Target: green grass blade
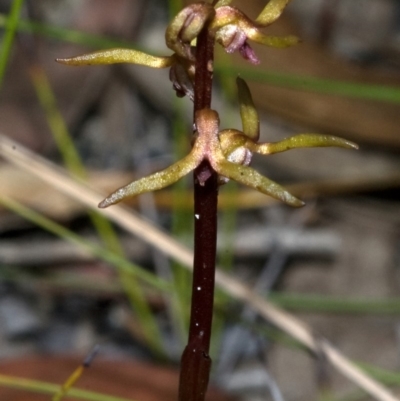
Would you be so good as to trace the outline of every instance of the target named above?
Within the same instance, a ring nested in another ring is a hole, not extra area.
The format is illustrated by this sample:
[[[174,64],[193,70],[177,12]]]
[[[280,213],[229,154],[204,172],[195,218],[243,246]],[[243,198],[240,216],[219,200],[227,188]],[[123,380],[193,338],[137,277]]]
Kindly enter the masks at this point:
[[[8,62],[15,35],[18,25],[19,18],[24,1],[25,0],[14,0],[11,7],[10,13],[5,22],[3,26],[5,27],[6,31],[4,36],[0,54],[0,87],[1,87]]]
[[[11,210],[27,220],[49,232],[89,252],[93,255],[113,266],[117,266],[126,272],[133,275],[144,282],[161,291],[170,291],[170,285],[163,280],[153,274],[148,272],[117,254],[106,249],[85,239],[64,227],[40,214],[24,206],[18,202],[4,196],[0,196],[0,204]]]
[[[41,36],[79,45],[96,48],[103,48],[122,47],[140,49],[134,45],[131,42],[113,39],[99,35],[95,35],[83,32],[50,25],[37,22],[31,22],[22,19],[18,21],[17,28],[18,31],[26,33],[37,34]],[[0,28],[6,28],[10,17],[4,14],[0,14]]]
[[[358,363],[358,366],[371,376],[388,386],[400,386],[400,373],[392,371],[369,364],[365,363]]]
[[[306,91],[330,95],[335,95],[365,100],[381,101],[398,104],[400,103],[400,88],[383,85],[364,84],[347,81],[342,81],[318,78],[310,76],[302,76],[291,74],[276,72],[277,71],[256,70],[248,68],[240,68],[221,65],[216,64],[216,71],[220,74],[226,74],[232,76],[241,76],[242,78],[254,81],[297,90]]]
[[[215,71],[220,74],[225,74],[235,77],[239,75],[243,78],[251,80],[289,88],[295,90],[308,91],[330,95],[346,96],[351,98],[369,100],[389,102],[397,104],[400,103],[400,88],[386,85],[379,85],[363,84],[345,81],[318,78],[310,76],[301,76],[276,72],[276,71],[256,70],[249,68],[240,68],[229,66],[225,66],[221,63],[216,63]],[[80,31],[72,30],[24,20],[18,20],[17,29],[22,32],[36,33],[42,36],[97,49],[117,47],[123,47],[146,51],[135,44],[129,42],[86,33]],[[8,15],[0,14],[0,28],[7,26],[9,18]],[[176,10],[173,4],[170,8]]]
[[[88,275],[67,271],[54,273],[46,273],[45,276],[40,276],[30,273],[30,270],[16,265],[11,266],[1,264],[0,273],[0,280],[5,280],[23,286],[28,285],[35,289],[46,288],[51,288],[57,290],[78,292],[86,294],[103,294],[120,296],[124,293],[121,285],[117,279],[90,280]]]
[[[38,97],[46,116],[51,132],[68,170],[74,175],[82,179],[86,179],[86,170],[76,149],[67,127],[65,121],[58,108],[56,100],[51,86],[43,69],[39,66],[33,66],[31,69],[31,77]],[[163,355],[163,349],[161,335],[158,329],[157,324],[140,286],[135,277],[118,268],[119,278],[132,307],[136,312],[148,342],[156,352]],[[114,229],[111,224],[105,217],[94,211],[89,211],[89,216],[96,230],[100,236],[107,249],[124,258],[124,253]]]
[[[52,135],[61,154],[66,167],[72,174],[84,179],[86,178],[86,172],[79,155],[69,134],[65,121],[58,108],[56,99],[45,72],[40,66],[32,66],[30,69],[32,80],[37,96],[44,112]]]
[[[45,113],[50,130],[58,149],[62,156],[65,165],[69,172],[81,179],[87,180],[87,173],[85,167],[70,135],[64,119],[57,106],[57,102],[46,74],[40,66],[33,66],[30,70],[33,84],[40,103]],[[90,211],[89,215],[97,231],[109,249],[123,256],[123,251],[117,236],[111,224],[108,220],[98,213]]]
[[[88,251],[94,255],[116,267],[118,273],[125,290],[126,290],[124,279],[128,280],[129,285],[136,285],[129,288],[128,296],[134,305],[134,309],[141,324],[143,329],[143,333],[149,345],[157,355],[164,358],[164,352],[162,344],[161,335],[155,319],[153,316],[137,278],[159,289],[166,290],[168,287],[163,280],[152,274],[147,272],[138,266],[130,262],[119,254],[85,240],[78,235],[49,219],[13,200],[4,197],[0,197],[0,202],[6,207],[28,220],[48,231]]]
[[[0,374],[0,386],[2,386],[37,393],[52,395],[58,391],[60,387],[59,385],[40,381],[22,378]],[[98,393],[86,390],[77,389],[76,387],[69,390],[68,399],[92,401],[134,401],[125,398],[117,397]]]

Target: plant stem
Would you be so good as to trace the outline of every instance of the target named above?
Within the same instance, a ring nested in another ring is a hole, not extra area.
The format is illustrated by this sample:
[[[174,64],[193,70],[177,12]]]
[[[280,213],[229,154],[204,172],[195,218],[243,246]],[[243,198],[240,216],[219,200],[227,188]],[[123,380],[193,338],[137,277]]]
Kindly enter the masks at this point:
[[[182,355],[179,391],[179,401],[203,401],[206,393],[211,367],[211,361],[209,354],[213,309],[217,230],[217,208],[218,186],[217,174],[213,172],[208,162],[204,161],[194,172],[194,263],[191,312],[188,343]],[[194,112],[211,106],[212,79],[213,75],[212,69],[214,49],[214,40],[209,35],[206,26],[198,37],[197,41]],[[198,174],[207,170],[212,174],[201,186],[197,179]]]

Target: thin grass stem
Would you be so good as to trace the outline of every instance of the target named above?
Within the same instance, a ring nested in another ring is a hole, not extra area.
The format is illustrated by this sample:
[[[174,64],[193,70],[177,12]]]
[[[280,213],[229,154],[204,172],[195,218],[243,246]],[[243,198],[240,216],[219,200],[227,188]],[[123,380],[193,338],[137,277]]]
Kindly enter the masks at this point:
[[[68,170],[74,175],[81,179],[86,180],[87,176],[86,170],[76,149],[67,127],[64,119],[57,106],[57,102],[52,89],[45,72],[39,65],[33,65],[30,70],[33,83],[38,97],[45,113],[51,132]],[[146,300],[140,285],[133,276],[118,268],[117,264],[117,271],[121,283],[130,302],[133,309],[137,314],[146,338],[151,348],[160,355],[164,354],[161,337],[161,334],[157,328],[157,323]],[[117,235],[110,222],[96,211],[89,210],[89,216],[96,230],[107,248],[121,257],[125,257],[124,252]]]
[[[24,0],[13,0],[9,16],[6,19],[4,26],[6,30],[3,41],[0,53],[0,88],[2,85],[6,69],[14,40],[15,35],[18,27],[18,23]]]
[[[41,394],[52,395],[59,390],[59,385],[45,382],[0,374],[0,385],[2,386]],[[69,389],[68,398],[70,399],[92,401],[133,401],[132,399],[128,399],[94,392],[75,388]]]
[[[16,213],[25,219],[53,234],[77,246],[111,265],[119,268],[130,274],[134,274],[137,278],[159,290],[166,291],[170,291],[170,285],[160,278],[129,261],[117,254],[105,249],[101,246],[87,240],[68,229],[51,220],[14,200],[4,196],[0,196],[0,204]]]

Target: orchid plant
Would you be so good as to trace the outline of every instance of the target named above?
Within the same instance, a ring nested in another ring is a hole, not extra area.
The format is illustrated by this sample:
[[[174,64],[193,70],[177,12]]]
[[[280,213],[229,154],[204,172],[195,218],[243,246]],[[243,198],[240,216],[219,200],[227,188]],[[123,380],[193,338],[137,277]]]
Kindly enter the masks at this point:
[[[161,171],[135,181],[119,189],[100,202],[99,207],[104,208],[141,193],[158,190],[172,184],[190,172],[194,171],[195,199],[195,247],[192,308],[188,345],[183,352],[179,393],[179,401],[204,400],[211,364],[208,354],[210,339],[213,301],[216,245],[216,211],[218,187],[231,179],[293,206],[302,206],[303,202],[276,183],[249,166],[254,153],[267,155],[295,148],[337,146],[347,148],[357,148],[356,144],[338,137],[307,133],[294,136],[275,143],[258,143],[260,133],[259,118],[249,88],[243,79],[237,77],[237,82],[242,129],[220,129],[218,112],[211,109],[211,91],[213,75],[213,56],[215,43],[219,43],[229,53],[237,51],[252,64],[260,63],[249,41],[283,49],[299,42],[296,36],[279,37],[266,35],[261,30],[278,19],[289,0],[270,0],[254,22],[239,9],[230,5],[231,0],[216,0],[212,3],[200,2],[189,5],[178,13],[167,28],[165,38],[168,48],[173,51],[172,55],[160,57],[129,49],[112,49],[70,58],[56,59],[61,63],[75,66],[124,63],[130,63],[155,68],[170,68],[170,79],[178,97],[187,96],[194,104],[194,114],[192,148],[188,155]]]

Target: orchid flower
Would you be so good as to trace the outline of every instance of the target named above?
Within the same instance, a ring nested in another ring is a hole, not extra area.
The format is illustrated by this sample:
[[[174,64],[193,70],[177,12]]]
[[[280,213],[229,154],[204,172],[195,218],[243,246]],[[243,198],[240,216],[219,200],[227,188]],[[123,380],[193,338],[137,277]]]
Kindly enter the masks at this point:
[[[337,137],[313,134],[300,134],[275,143],[258,143],[259,135],[259,119],[248,86],[242,79],[238,78],[237,82],[242,123],[242,131],[231,129],[219,130],[219,113],[210,109],[199,110],[195,114],[195,131],[192,149],[188,155],[166,169],[135,181],[117,190],[99,204],[101,208],[117,203],[126,198],[146,192],[157,190],[172,184],[195,169],[204,161],[208,161],[213,170],[218,173],[220,185],[232,179],[293,206],[300,206],[304,203],[289,193],[278,184],[265,177],[249,166],[253,153],[267,155],[295,148],[330,146],[353,148],[358,147],[353,143]],[[81,56],[56,60],[62,63],[74,66],[122,63],[130,63],[155,68],[170,68],[170,78],[178,96],[188,95],[192,100],[194,96],[193,83],[195,73],[196,49],[193,42],[205,26],[216,41],[222,45],[227,52],[239,51],[243,57],[253,63],[257,63],[258,59],[249,45],[248,40],[274,47],[287,47],[299,42],[295,36],[289,36],[280,38],[263,34],[260,29],[269,25],[280,16],[284,8],[290,0],[270,0],[254,22],[238,9],[229,5],[232,0],[220,0],[214,6],[204,2],[195,3],[185,8],[178,13],[167,28],[165,36],[166,44],[175,53],[165,57],[153,56],[137,50],[123,49],[114,49],[99,51]],[[209,178],[211,173],[208,169],[206,173],[198,173],[196,178],[201,185]]]
[[[264,35],[260,29],[272,24],[279,17],[290,0],[270,0],[259,16],[254,22],[240,10],[234,7],[226,5],[232,1],[226,1],[220,0],[216,6],[216,14],[210,26],[211,31],[215,32],[215,40],[224,47],[226,52],[231,53],[238,50],[243,58],[254,64],[258,64],[259,60],[253,50],[248,43],[248,39],[263,45],[279,48],[285,48],[296,44],[300,41],[297,37],[292,35],[283,37]]]
[[[357,148],[356,144],[338,137],[314,134],[301,134],[273,143],[257,143],[259,136],[259,119],[248,87],[244,80],[238,77],[237,82],[243,131],[233,129],[219,130],[219,117],[216,111],[209,109],[204,109],[197,112],[195,116],[195,132],[193,145],[189,154],[182,159],[163,170],[135,181],[119,189],[110,195],[100,203],[99,207],[104,208],[117,203],[126,198],[138,195],[142,193],[161,189],[174,183],[198,167],[202,161],[207,160],[210,164],[213,170],[219,174],[221,185],[231,179],[293,206],[302,206],[303,202],[292,195],[278,184],[264,176],[249,166],[253,153],[267,155],[284,151],[295,148],[336,146],[347,148]],[[208,179],[209,175],[200,175],[196,178],[202,185]]]
[[[186,95],[193,101],[194,95],[193,83],[195,71],[195,48],[190,44],[196,38],[205,24],[210,22],[215,17],[215,10],[213,6],[207,3],[195,3],[185,8],[178,13],[166,29],[165,38],[167,47],[174,51],[173,55],[163,57],[150,55],[139,50],[118,48],[95,52],[75,57],[67,58],[59,58],[55,61],[68,65],[76,66],[113,64],[122,63],[130,63],[145,66],[152,68],[166,68],[170,67],[170,79],[176,92],[179,97]]]
[[[155,68],[170,68],[170,78],[177,95],[181,97],[187,95],[193,102],[194,96],[193,84],[195,72],[196,49],[192,44],[202,29],[207,24],[216,41],[222,45],[229,54],[238,50],[244,58],[255,64],[259,62],[257,57],[249,45],[248,40],[270,46],[281,48],[293,45],[298,42],[298,38],[294,36],[278,37],[264,35],[259,29],[269,25],[279,17],[289,0],[270,0],[254,23],[246,15],[236,8],[229,6],[230,0],[220,0],[215,7],[208,3],[202,2],[192,4],[186,7],[178,13],[166,29],[165,38],[167,47],[173,51],[172,55],[160,57],[148,54],[138,50],[117,48],[99,51],[70,58],[60,58],[56,60],[61,63],[74,66],[111,64],[122,63],[130,63]]]

